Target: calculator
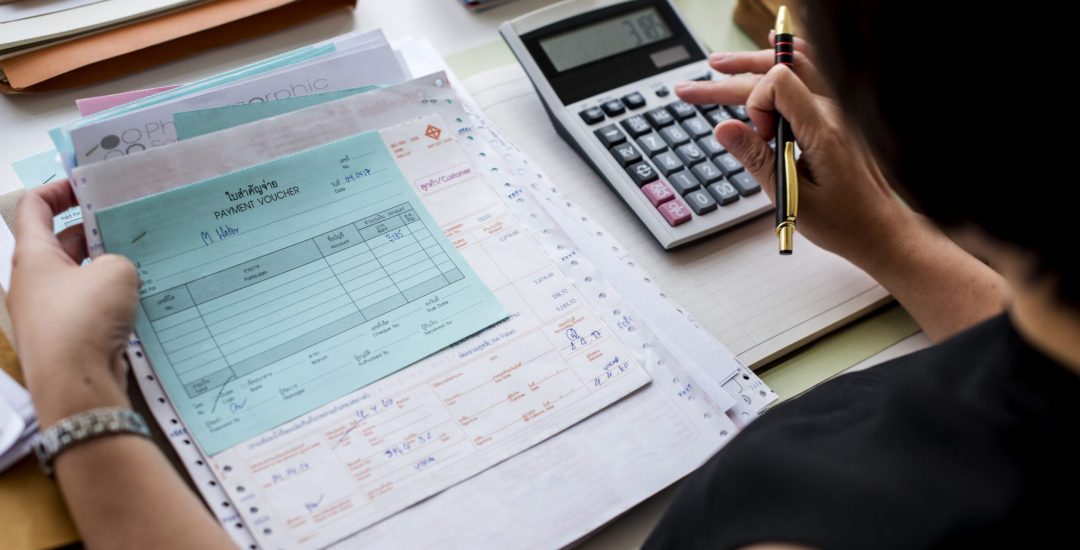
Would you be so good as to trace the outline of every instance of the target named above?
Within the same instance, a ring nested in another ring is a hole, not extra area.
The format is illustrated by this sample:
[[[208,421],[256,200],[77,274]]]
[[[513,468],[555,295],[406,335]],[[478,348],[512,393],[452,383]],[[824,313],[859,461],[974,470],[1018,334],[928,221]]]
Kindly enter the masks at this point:
[[[609,185],[633,211],[665,249],[683,245],[773,210],[758,181],[713,137],[715,124],[734,118],[750,122],[744,105],[691,105],[681,101],[673,94],[673,84],[685,80],[706,80],[724,77],[709,68],[705,46],[693,36],[668,0],[567,0],[501,24],[500,33],[530,78],[559,134]]]

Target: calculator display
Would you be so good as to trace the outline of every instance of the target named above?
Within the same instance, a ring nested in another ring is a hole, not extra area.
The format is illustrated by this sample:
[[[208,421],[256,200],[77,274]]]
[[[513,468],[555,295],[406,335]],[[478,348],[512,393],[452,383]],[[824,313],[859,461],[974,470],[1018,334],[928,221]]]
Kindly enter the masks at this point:
[[[625,14],[538,41],[541,47],[550,60],[555,69],[560,73],[589,63],[670,38],[674,34],[654,7]]]

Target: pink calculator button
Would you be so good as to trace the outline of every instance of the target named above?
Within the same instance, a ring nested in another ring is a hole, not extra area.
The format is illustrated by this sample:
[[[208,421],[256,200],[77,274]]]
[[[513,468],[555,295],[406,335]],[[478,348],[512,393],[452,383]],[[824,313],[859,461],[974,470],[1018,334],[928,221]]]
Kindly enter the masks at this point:
[[[675,199],[664,203],[658,206],[658,209],[667,222],[674,227],[691,220],[691,209],[680,199]]]
[[[658,206],[675,198],[675,193],[668,185],[661,180],[659,180],[645,185],[641,188],[643,192],[650,201],[653,206]]]

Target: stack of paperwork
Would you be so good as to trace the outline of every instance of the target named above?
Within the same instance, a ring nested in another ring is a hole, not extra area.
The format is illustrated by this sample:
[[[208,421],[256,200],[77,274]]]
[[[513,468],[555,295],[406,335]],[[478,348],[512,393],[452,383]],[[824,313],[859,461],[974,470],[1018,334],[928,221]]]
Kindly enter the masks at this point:
[[[92,257],[108,251],[134,260],[142,278],[139,317],[128,351],[139,387],[205,500],[237,543],[244,547],[301,548],[383,543],[412,548],[475,547],[552,547],[572,543],[700,466],[775,398],[775,394],[611,248],[550,179],[486,119],[428,43],[409,39],[391,45],[378,32],[346,35],[206,79],[153,93],[87,116],[51,132],[57,148],[15,167],[26,183],[40,185],[48,174],[68,174],[82,208],[57,218],[57,229],[82,219]]]

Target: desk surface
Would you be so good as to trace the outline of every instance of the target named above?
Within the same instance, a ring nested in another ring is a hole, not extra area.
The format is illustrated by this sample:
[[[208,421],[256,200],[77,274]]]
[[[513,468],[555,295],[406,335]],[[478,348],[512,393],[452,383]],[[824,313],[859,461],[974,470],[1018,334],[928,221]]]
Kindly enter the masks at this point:
[[[297,27],[160,66],[150,70],[92,86],[41,95],[9,96],[0,98],[0,195],[21,187],[9,164],[51,147],[47,130],[77,117],[74,99],[190,81],[352,30],[368,30],[381,27],[391,40],[409,35],[428,38],[462,78],[514,61],[495,30],[500,22],[553,2],[549,0],[521,0],[478,14],[467,13],[455,0],[397,0],[393,1],[360,1],[354,13],[340,12]],[[764,369],[761,376],[784,398],[792,397],[813,385],[871,357],[917,331],[917,327],[902,309],[893,306],[855,323]],[[33,474],[33,463],[26,461],[0,477],[0,513],[5,527],[0,534],[0,547],[17,549],[62,544],[75,540],[69,521],[59,511],[59,495]],[[753,49],[753,43],[730,20],[735,0],[674,0],[695,30],[713,50]],[[671,487],[639,505],[588,540],[583,548],[630,548],[638,546],[654,525],[675,492]],[[7,510],[19,509],[18,517],[26,521],[11,521]],[[30,492],[36,496],[32,500],[16,498]],[[910,340],[896,349],[912,347]]]

